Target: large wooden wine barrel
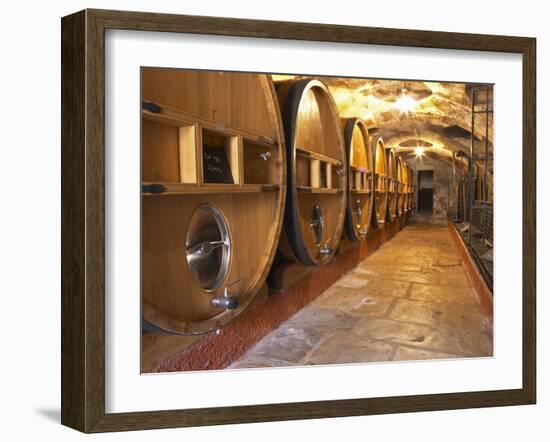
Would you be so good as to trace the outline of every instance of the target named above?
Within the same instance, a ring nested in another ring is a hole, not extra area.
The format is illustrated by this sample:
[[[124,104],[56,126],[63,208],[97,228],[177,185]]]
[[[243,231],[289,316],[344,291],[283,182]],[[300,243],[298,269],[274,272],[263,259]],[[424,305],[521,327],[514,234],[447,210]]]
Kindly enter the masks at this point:
[[[373,156],[370,144],[368,131],[364,123],[359,118],[351,118],[343,121],[344,140],[348,165],[347,171],[348,179],[347,202],[346,208],[345,229],[347,237],[353,241],[358,241],[366,236],[369,231],[374,203],[373,180]]]
[[[374,152],[375,172],[375,200],[376,220],[378,225],[380,226],[384,224],[386,220],[388,193],[387,166],[386,159],[386,150],[384,142],[382,138],[378,138]]]
[[[286,188],[286,165],[283,129],[274,87],[269,76],[255,74],[148,68],[142,70],[142,315],[145,322],[167,331],[180,334],[198,334],[217,329],[242,312],[252,301],[264,283],[273,260],[282,226]]]
[[[388,187],[388,219],[391,221],[395,219],[398,215],[398,185],[397,176],[398,172],[397,165],[397,161],[394,149],[389,148],[386,149],[387,165]]]
[[[291,260],[298,260],[306,265],[323,265],[331,260],[341,238],[345,214],[347,181],[346,173],[347,163],[339,117],[334,101],[326,85],[318,80],[299,79],[286,81],[277,84],[277,93],[282,112],[287,150],[287,166],[288,190],[285,213],[285,227],[280,243],[280,250],[284,257]]]
[[[480,164],[476,164],[474,170],[475,170],[474,185],[474,201],[484,201],[486,197],[484,196],[485,191],[484,180],[483,168]]]
[[[401,156],[397,156],[397,186],[398,196],[397,207],[397,211],[398,217],[408,211],[407,204],[408,188],[407,190],[408,182],[408,175],[407,166]]]

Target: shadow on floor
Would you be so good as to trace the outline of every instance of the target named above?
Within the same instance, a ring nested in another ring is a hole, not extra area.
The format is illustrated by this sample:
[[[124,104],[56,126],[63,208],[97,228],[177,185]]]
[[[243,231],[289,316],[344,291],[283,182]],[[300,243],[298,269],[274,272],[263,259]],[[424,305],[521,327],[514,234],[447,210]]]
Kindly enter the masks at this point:
[[[40,408],[35,410],[36,414],[40,415],[46,419],[55,423],[60,423],[61,420],[60,415],[60,409],[58,408]]]

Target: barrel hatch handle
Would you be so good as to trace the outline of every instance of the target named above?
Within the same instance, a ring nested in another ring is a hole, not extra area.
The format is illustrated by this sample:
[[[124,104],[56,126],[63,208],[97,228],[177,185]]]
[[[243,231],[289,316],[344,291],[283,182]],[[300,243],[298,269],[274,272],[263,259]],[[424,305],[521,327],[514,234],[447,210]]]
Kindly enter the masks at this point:
[[[259,157],[264,161],[268,161],[271,157],[272,155],[270,151],[266,151],[258,154]]]
[[[204,241],[195,245],[195,246],[188,248],[187,251],[188,254],[197,256],[202,255],[208,255],[213,252],[213,251],[226,245],[228,245],[228,241],[219,240],[221,241]]]
[[[314,203],[312,207],[311,218],[309,223],[315,237],[316,245],[320,246],[323,237],[324,227],[324,221],[322,212],[321,208],[318,203]]]
[[[361,206],[361,201],[359,200],[358,199],[355,203],[355,207],[353,211],[353,212],[356,216],[361,217],[363,212]]]
[[[227,310],[233,310],[237,308],[239,304],[239,300],[238,296],[232,295],[229,292],[229,287],[235,284],[241,280],[240,278],[230,283],[225,286],[223,291],[223,295],[220,295],[213,297],[211,302],[214,307],[221,308]]]
[[[333,252],[333,248],[328,244],[330,244],[330,240],[327,240],[324,246],[319,248],[318,253],[321,256],[327,256],[332,255]]]

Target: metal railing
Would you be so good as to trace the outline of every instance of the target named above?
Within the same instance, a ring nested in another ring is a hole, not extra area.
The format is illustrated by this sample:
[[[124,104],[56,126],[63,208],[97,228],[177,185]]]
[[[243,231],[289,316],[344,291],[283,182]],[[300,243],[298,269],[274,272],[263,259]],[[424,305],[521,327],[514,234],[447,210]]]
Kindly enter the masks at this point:
[[[476,86],[471,89],[471,131],[470,150],[469,154],[463,152],[463,157],[468,159],[467,174],[460,176],[455,167],[455,157],[453,157],[453,192],[449,209],[449,218],[455,222],[464,242],[490,289],[493,287],[493,196],[492,185],[493,163],[493,154],[489,141],[489,122],[493,115],[492,98],[492,86]],[[481,134],[476,135],[479,126],[478,120],[482,115],[484,119]]]

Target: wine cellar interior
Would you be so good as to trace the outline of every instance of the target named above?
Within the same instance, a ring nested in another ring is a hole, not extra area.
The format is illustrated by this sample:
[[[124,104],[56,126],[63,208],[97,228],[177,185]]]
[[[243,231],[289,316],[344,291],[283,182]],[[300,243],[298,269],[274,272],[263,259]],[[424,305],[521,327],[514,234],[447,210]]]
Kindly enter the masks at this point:
[[[141,225],[142,373],[460,358],[492,356],[493,286],[493,85],[285,75],[151,68],[142,68],[141,102],[142,214]]]

